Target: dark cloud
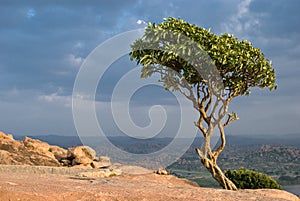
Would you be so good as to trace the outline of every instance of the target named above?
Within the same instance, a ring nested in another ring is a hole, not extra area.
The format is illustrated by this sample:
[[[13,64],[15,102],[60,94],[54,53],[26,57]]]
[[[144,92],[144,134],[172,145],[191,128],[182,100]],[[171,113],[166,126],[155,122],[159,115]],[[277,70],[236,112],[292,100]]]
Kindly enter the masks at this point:
[[[70,86],[75,77],[78,68],[70,68],[70,63],[66,62],[70,54],[74,54],[74,57],[84,58],[96,45],[116,32],[118,28],[118,22],[125,9],[134,4],[134,1],[121,1],[117,3],[114,1],[104,1],[94,4],[88,5],[81,1],[57,4],[53,1],[46,1],[42,3],[39,1],[2,2],[0,9],[0,41],[1,45],[0,54],[1,76],[5,81],[1,86],[2,89],[8,86],[15,85],[21,88],[41,88],[45,90],[49,84],[66,85]]]
[[[255,114],[248,114],[247,105],[244,101],[249,101],[249,105],[256,103],[258,99],[263,99],[260,106],[256,105],[259,111],[267,112],[271,108],[279,105],[283,106],[290,102],[293,107],[298,103],[292,100],[300,99],[299,83],[300,43],[299,0],[277,0],[273,1],[265,0],[231,0],[225,1],[219,0],[203,1],[189,0],[185,1],[179,0],[171,1],[151,0],[153,1],[139,0],[119,1],[115,0],[89,1],[55,1],[51,0],[41,1],[37,0],[21,1],[1,0],[0,5],[0,95],[1,113],[8,113],[6,120],[0,119],[0,130],[7,128],[14,132],[12,121],[16,118],[16,122],[22,122],[28,115],[35,114],[28,118],[27,124],[14,129],[18,132],[34,130],[34,123],[41,125],[35,129],[39,132],[51,133],[52,128],[47,126],[47,121],[54,122],[56,118],[69,125],[71,121],[71,108],[64,107],[69,104],[75,78],[81,64],[93,49],[105,40],[119,33],[141,27],[146,25],[135,23],[139,20],[160,23],[164,17],[178,17],[205,28],[211,28],[212,32],[219,34],[225,32],[232,33],[240,38],[244,38],[253,42],[254,46],[260,47],[269,59],[273,61],[274,67],[278,75],[278,90],[270,94],[254,89],[250,99],[237,99],[235,110],[240,110],[244,120],[241,126],[235,127],[236,131],[241,132],[249,119],[255,124]],[[102,89],[98,88],[97,101],[108,101],[114,84],[126,71],[134,67],[134,64],[124,59],[114,63],[102,80]],[[74,127],[61,124],[54,132],[66,134],[67,130],[73,133]],[[282,116],[288,119],[288,112],[294,111],[292,117],[299,120],[300,113],[290,107]],[[139,103],[144,102],[150,104],[152,98],[142,95],[134,100]],[[289,132],[297,132],[295,120],[288,120]],[[260,129],[267,133],[269,129],[261,124],[252,133],[256,133]],[[284,123],[284,118],[276,118],[276,124]],[[266,125],[272,125],[272,119],[267,121]],[[40,122],[38,116],[45,115]],[[119,65],[123,65],[122,70],[117,69]],[[158,97],[167,97],[159,93]],[[24,109],[24,104],[31,105]],[[70,118],[64,122],[62,118]],[[164,103],[169,104],[167,98]],[[269,130],[273,132],[277,127]],[[57,111],[61,111],[58,117]],[[262,115],[260,120],[266,116]],[[271,106],[266,107],[267,103]]]
[[[287,0],[289,1],[281,0],[277,0],[271,2],[267,0],[255,0],[250,6],[251,12],[261,15],[262,24],[261,29],[266,35],[271,36],[289,37],[293,35],[299,35],[300,28],[299,19],[299,12],[300,2],[297,0]]]

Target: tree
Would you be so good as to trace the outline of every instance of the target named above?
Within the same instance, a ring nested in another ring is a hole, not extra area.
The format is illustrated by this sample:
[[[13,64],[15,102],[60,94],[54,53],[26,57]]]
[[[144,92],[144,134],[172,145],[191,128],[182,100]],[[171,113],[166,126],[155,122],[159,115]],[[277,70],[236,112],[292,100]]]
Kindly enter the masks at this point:
[[[275,78],[275,73],[270,61],[264,57],[259,48],[254,48],[250,42],[244,40],[240,41],[232,35],[226,33],[218,36],[205,29],[189,23],[181,19],[169,18],[164,20],[161,24],[149,23],[142,38],[135,41],[131,46],[132,50],[130,53],[131,60],[136,60],[137,64],[142,65],[141,77],[146,78],[157,72],[160,76],[160,81],[167,90],[178,91],[184,95],[188,100],[192,101],[194,109],[199,113],[199,117],[194,125],[200,130],[204,137],[204,141],[201,148],[196,148],[196,151],[200,158],[202,163],[208,170],[216,181],[225,189],[237,190],[236,186],[225,176],[221,169],[217,164],[218,157],[225,147],[226,141],[224,128],[234,121],[238,119],[236,113],[228,113],[229,104],[234,97],[245,95],[249,95],[251,87],[269,88],[271,90],[276,89]],[[212,150],[210,140],[215,130],[219,131],[221,140],[221,144],[214,150]]]

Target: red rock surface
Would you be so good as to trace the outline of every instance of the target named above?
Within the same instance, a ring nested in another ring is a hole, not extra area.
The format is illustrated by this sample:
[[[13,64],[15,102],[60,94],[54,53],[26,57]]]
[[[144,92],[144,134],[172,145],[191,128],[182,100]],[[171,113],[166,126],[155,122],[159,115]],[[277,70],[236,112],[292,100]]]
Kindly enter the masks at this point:
[[[133,175],[125,174],[118,176],[107,178],[100,178],[94,179],[74,177],[50,174],[37,174],[16,172],[14,173],[0,172],[0,201],[15,200],[46,200],[52,201],[63,200],[67,201],[80,200],[94,200],[109,201],[116,200],[120,201],[135,200],[154,201],[158,200],[199,201],[277,201],[300,201],[296,196],[287,192],[278,190],[251,190],[229,191],[220,189],[204,188],[198,187],[194,184],[184,179],[180,179],[170,175],[159,175],[151,173],[138,175]]]

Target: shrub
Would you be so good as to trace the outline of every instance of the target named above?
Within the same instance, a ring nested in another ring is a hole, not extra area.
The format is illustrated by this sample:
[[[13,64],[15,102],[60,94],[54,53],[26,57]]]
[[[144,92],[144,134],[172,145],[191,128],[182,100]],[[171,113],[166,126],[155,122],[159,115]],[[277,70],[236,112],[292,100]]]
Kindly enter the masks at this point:
[[[225,172],[226,177],[227,177],[240,189],[260,189],[264,188],[275,189],[282,189],[280,185],[273,179],[269,176],[265,174],[243,168],[238,169],[240,170],[230,170],[230,169]]]

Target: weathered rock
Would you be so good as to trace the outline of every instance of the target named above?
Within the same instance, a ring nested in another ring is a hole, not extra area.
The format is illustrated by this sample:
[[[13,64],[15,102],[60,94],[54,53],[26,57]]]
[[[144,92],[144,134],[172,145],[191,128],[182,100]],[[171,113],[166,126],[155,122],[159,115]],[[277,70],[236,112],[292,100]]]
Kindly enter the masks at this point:
[[[82,157],[86,157],[92,159],[90,160],[94,160],[96,157],[96,151],[91,148],[92,147],[84,146],[76,146],[78,147],[68,148],[68,151],[67,156],[70,157],[78,158]]]
[[[168,171],[167,170],[163,168],[160,168],[157,170],[153,172],[160,175],[168,175]]]
[[[9,152],[4,150],[0,150],[0,164],[13,165],[26,165],[45,166],[60,166],[60,165],[57,160],[45,155],[42,155],[38,153],[30,151],[29,152],[24,149],[18,149],[20,150],[15,153]]]
[[[91,167],[92,167],[96,169],[102,168],[106,168],[110,166],[110,163],[104,162],[100,162],[94,161],[91,163]]]
[[[33,152],[29,152],[28,155],[29,153],[28,157],[29,155],[30,161],[33,163],[30,165],[45,166],[60,166],[60,163],[54,158],[50,157],[46,155],[44,155],[37,153],[37,154]]]
[[[17,153],[20,149],[24,149],[25,148],[23,144],[19,141],[12,140],[8,138],[0,138],[0,150],[4,150],[9,152],[12,153]]]
[[[84,164],[88,164],[90,165],[96,157],[96,151],[91,148],[87,146],[76,146],[78,147],[69,148],[67,154],[68,159],[72,160],[72,165]]]
[[[72,165],[79,165],[80,164],[89,165],[94,161],[89,158],[85,157],[76,157],[78,158],[74,158],[72,161]]]
[[[17,140],[13,140],[13,138],[8,136],[3,133],[1,133],[0,142],[0,164],[4,164],[9,165],[7,164],[18,165],[27,165],[48,166],[60,166],[59,162],[57,161],[53,155],[52,156],[44,153],[45,152],[38,149],[36,149],[34,145],[30,148],[26,147],[22,142]],[[32,144],[37,145],[33,143],[28,143],[27,145],[31,146]],[[27,142],[32,142],[32,141],[28,139]]]
[[[55,157],[51,150],[52,150],[50,145],[48,143],[40,141],[41,140],[32,139],[28,137],[24,137],[23,142],[24,146],[29,150],[30,150],[44,154],[50,157],[55,158]]]
[[[0,131],[0,138],[5,139],[9,139],[14,140],[12,134],[7,134],[7,135],[4,133]]]
[[[61,159],[63,160],[60,160],[61,165],[64,166],[71,166],[72,162],[70,160],[66,159]]]
[[[1,152],[0,159],[0,164],[28,165],[49,166],[76,166],[81,165],[86,168],[86,167],[91,168],[92,161],[93,162],[93,166],[98,168],[102,167],[106,167],[110,165],[109,157],[103,157],[97,158],[96,153],[93,149],[87,146],[81,146],[70,148],[67,150],[57,146],[52,146],[45,142],[27,137],[24,138],[23,141],[14,140],[11,135],[7,135],[0,131],[0,148]],[[98,161],[96,162],[93,161],[98,158]]]
[[[62,148],[58,146],[52,146],[51,144],[50,149],[50,151],[54,154],[55,158],[59,161],[66,159],[67,159],[67,150]]]
[[[96,158],[93,162],[92,160],[91,166],[94,168],[105,168],[111,166],[110,158],[106,156],[102,156],[100,157],[96,157]]]
[[[12,164],[17,164],[17,163],[13,158],[10,153],[11,152],[9,152],[5,150],[0,150],[0,163],[3,164],[7,165]]]

